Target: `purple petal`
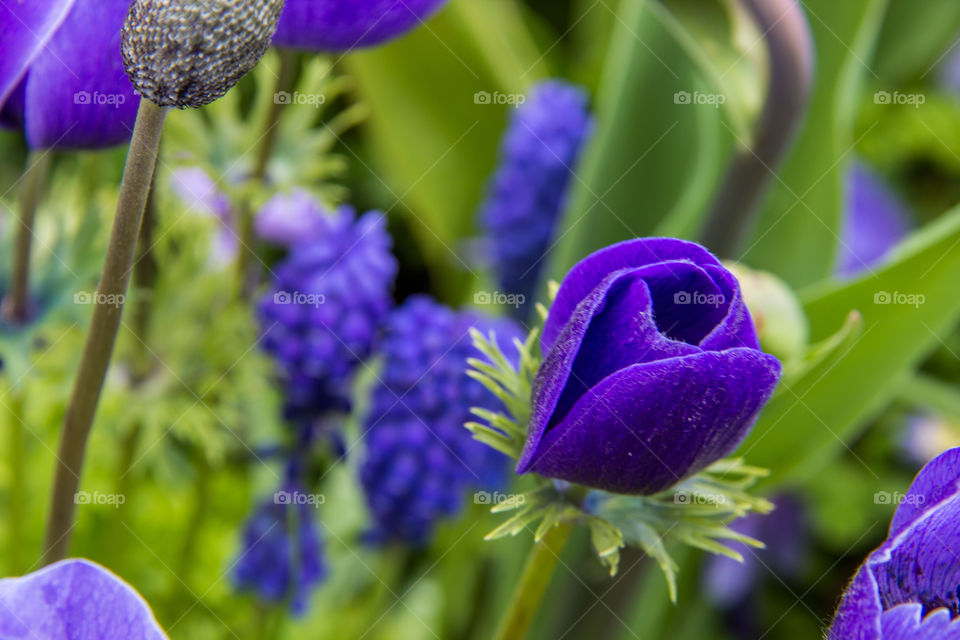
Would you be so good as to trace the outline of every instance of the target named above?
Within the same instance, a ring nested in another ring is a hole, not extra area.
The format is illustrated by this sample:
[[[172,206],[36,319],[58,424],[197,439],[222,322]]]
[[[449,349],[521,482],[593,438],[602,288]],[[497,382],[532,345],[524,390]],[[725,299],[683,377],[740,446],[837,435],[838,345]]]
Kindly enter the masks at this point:
[[[291,246],[300,242],[309,242],[325,229],[324,218],[331,216],[309,193],[302,189],[295,189],[289,194],[278,194],[268,201],[257,214],[255,224],[257,235],[270,242],[283,246]]]
[[[319,51],[335,51],[371,46],[399,36],[416,27],[433,15],[448,0],[352,0],[348,2],[341,0],[287,0],[272,44],[279,46]]]
[[[917,604],[907,604],[897,606],[883,613],[881,617],[882,633],[883,640],[960,640],[960,619],[951,620],[951,616],[946,610],[940,609],[924,617],[922,607]]]
[[[0,41],[0,107],[4,106],[6,100],[19,83],[31,62],[46,44],[52,35],[66,17],[74,0],[30,0],[26,2],[19,0],[0,2],[0,31],[4,35]]]
[[[733,349],[721,352],[706,352],[630,366],[608,377],[582,396],[560,423],[548,429],[542,414],[535,414],[531,424],[531,434],[517,470],[521,473],[532,470],[542,475],[620,493],[650,494],[666,489],[732,451],[744,437],[779,379],[780,366],[776,358],[752,349]]]
[[[542,344],[543,352],[548,353],[580,301],[585,298],[612,272],[631,267],[639,267],[666,261],[684,261],[703,266],[710,265],[721,268],[721,263],[703,247],[693,243],[670,238],[642,238],[619,243],[596,252],[575,265],[565,278],[551,307],[549,316],[543,330]]]
[[[120,51],[120,31],[130,4],[128,0],[77,0],[69,14],[47,45],[34,59],[27,76],[25,110],[27,140],[32,148],[91,149],[113,146],[130,138],[139,102],[123,69]]]
[[[891,523],[889,537],[895,537],[925,512],[937,506],[945,500],[960,494],[960,447],[945,452],[927,464],[916,477],[898,508]]]
[[[108,570],[90,561],[72,559],[60,562],[23,577],[0,580],[0,637],[7,639],[22,638],[26,640],[109,640],[159,640],[168,638],[155,620],[148,604],[133,588]]]
[[[835,619],[831,627],[828,640],[881,640],[881,624],[880,620],[883,610],[879,597],[875,578],[867,567],[862,566],[845,592]]]

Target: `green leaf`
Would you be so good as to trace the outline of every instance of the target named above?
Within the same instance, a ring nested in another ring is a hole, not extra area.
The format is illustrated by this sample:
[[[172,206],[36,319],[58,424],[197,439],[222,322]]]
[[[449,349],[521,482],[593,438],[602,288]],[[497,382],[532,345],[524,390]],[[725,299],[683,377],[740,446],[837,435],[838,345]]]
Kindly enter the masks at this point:
[[[831,273],[841,229],[846,171],[852,158],[854,118],[864,77],[874,75],[868,66],[886,4],[886,0],[807,0],[804,5],[813,34],[816,53],[815,83],[810,107],[805,123],[798,132],[793,150],[780,170],[749,249],[742,261],[754,268],[774,272],[795,287],[817,282]]]
[[[460,285],[473,267],[464,256],[464,241],[474,233],[474,219],[486,182],[495,165],[497,151],[510,107],[504,104],[476,104],[476,93],[520,94],[546,74],[538,53],[531,44],[515,6],[508,0],[455,0],[431,22],[391,45],[351,54],[344,61],[357,83],[361,100],[371,111],[366,131],[374,161],[368,168],[385,187],[396,211],[410,214],[418,241],[448,300],[457,302],[468,288]]]
[[[875,65],[877,72],[885,81],[900,82],[918,77],[922,79],[931,74],[938,63],[943,63],[955,50],[957,33],[960,28],[960,4],[954,0],[926,0],[919,2],[912,0],[891,0],[880,36]]]
[[[863,331],[858,336],[850,323],[835,347],[805,377],[781,382],[784,388],[767,406],[740,453],[755,463],[773,470],[775,481],[802,480],[817,472],[843,450],[870,417],[885,407],[919,364],[955,326],[960,316],[960,300],[956,287],[960,263],[960,207],[916,234],[897,249],[886,265],[849,283],[829,283],[806,293],[805,305],[814,339],[822,339],[839,326],[854,308],[862,315]]]

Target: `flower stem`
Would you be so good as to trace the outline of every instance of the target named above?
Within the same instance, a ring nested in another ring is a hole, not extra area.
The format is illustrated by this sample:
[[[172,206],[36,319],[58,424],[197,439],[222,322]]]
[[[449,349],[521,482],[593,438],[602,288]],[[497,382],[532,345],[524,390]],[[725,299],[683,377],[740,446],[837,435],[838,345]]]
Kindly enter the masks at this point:
[[[523,640],[526,636],[557,563],[572,530],[572,524],[560,524],[551,529],[540,542],[535,543],[529,555],[521,577],[516,586],[507,611],[501,621],[499,629],[495,637],[498,640]]]
[[[127,158],[110,240],[94,306],[93,316],[63,426],[42,560],[45,565],[66,558],[74,522],[74,499],[79,483],[87,442],[119,329],[141,222],[152,180],[166,111],[145,99],[141,102]]]
[[[52,155],[49,150],[30,151],[24,173],[18,219],[19,225],[16,232],[13,267],[8,300],[4,300],[3,311],[4,319],[11,324],[22,324],[29,320],[31,312],[29,285],[34,219],[46,183]]]
[[[9,489],[9,531],[8,550],[9,558],[8,575],[20,575],[24,568],[21,556],[24,542],[23,526],[25,522],[26,476],[25,425],[23,420],[24,404],[24,391],[11,384],[8,394],[10,399],[7,404],[10,418],[9,425],[10,432],[9,447],[10,482]]]

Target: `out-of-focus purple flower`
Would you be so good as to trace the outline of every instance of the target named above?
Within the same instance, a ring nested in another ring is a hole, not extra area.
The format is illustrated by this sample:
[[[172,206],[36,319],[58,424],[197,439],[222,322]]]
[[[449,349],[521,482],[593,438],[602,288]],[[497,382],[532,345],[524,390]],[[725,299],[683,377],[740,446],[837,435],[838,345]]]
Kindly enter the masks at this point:
[[[31,0],[27,2],[0,2],[0,105],[0,123],[24,128],[28,144],[33,148],[90,149],[112,146],[125,141],[131,136],[139,101],[123,68],[120,52],[120,32],[131,0]]]
[[[278,194],[268,201],[256,215],[255,229],[259,237],[269,242],[284,246],[313,241],[326,228],[325,219],[331,214],[307,192],[301,189],[295,189],[288,194]]]
[[[829,640],[960,640],[960,559],[960,448],[947,451],[929,463],[918,475],[895,512],[886,541],[868,557],[855,576],[844,595],[829,634]]]
[[[292,247],[287,258],[275,268],[275,278],[272,288],[260,301],[258,311],[263,334],[263,348],[279,362],[284,381],[287,418],[300,424],[312,422],[327,411],[348,409],[352,374],[358,364],[370,355],[382,320],[392,304],[391,291],[398,265],[391,252],[391,239],[385,228],[384,216],[378,212],[370,212],[356,220],[352,208],[344,207],[322,219],[323,227],[313,242],[300,243]]]
[[[948,449],[960,447],[960,424],[955,420],[942,416],[930,413],[912,415],[908,418],[902,440],[903,450],[910,462],[923,466]]]
[[[5,639],[44,640],[115,640],[120,638],[132,640],[165,640],[167,636],[156,622],[148,604],[132,587],[108,570],[88,560],[67,559],[22,577],[0,579],[0,637]]]
[[[480,217],[486,236],[485,245],[500,285],[509,293],[522,295],[532,301],[544,259],[554,235],[556,223],[565,203],[569,184],[582,147],[592,128],[586,91],[561,81],[548,81],[534,87],[525,103],[516,109],[502,144],[500,164],[491,182],[486,201],[481,208]]]
[[[531,472],[617,493],[652,494],[668,488],[735,450],[775,388],[781,369],[778,359],[760,351],[753,324],[736,280],[712,254],[697,244],[669,238],[648,238],[624,242],[596,252],[573,267],[561,285],[544,327],[541,344],[545,357],[534,383],[532,414],[527,441],[517,467],[517,473]]]
[[[510,321],[489,319],[472,313],[454,311],[424,296],[415,296],[389,317],[382,347],[384,361],[380,381],[373,392],[371,406],[365,422],[366,456],[361,468],[361,480],[374,521],[373,540],[403,540],[417,545],[428,540],[437,522],[460,511],[469,488],[492,490],[502,485],[510,464],[507,457],[474,440],[463,425],[471,419],[470,407],[496,408],[491,394],[466,374],[466,358],[482,356],[472,345],[469,329],[475,327],[486,335],[492,329],[505,353],[512,352],[511,342],[521,331]]]
[[[273,45],[316,51],[339,51],[376,45],[404,34],[431,17],[448,0],[353,0],[346,2],[339,0],[287,0],[278,28],[273,40]]]
[[[734,531],[760,541],[767,546],[763,549],[753,549],[742,543],[736,542],[729,543],[730,548],[742,554],[743,563],[725,556],[713,555],[707,559],[704,572],[704,587],[707,597],[716,605],[725,609],[732,609],[748,600],[755,592],[764,576],[769,572],[781,580],[795,578],[803,568],[809,551],[809,535],[804,507],[798,498],[791,494],[782,494],[771,499],[776,508],[772,513],[766,515],[753,512],[732,522],[729,526]]]
[[[312,496],[289,484],[262,504],[249,520],[244,530],[241,554],[235,565],[233,580],[238,590],[252,592],[265,601],[273,603],[289,602],[292,611],[297,614],[304,613],[312,590],[322,582],[326,575],[321,538],[314,523],[317,501],[309,500]]]
[[[910,230],[909,215],[899,198],[864,164],[854,163],[847,177],[847,201],[837,273],[840,277],[853,277],[881,262],[889,251],[897,245]]]
[[[238,235],[234,228],[234,218],[229,199],[203,169],[196,167],[175,169],[171,174],[171,187],[176,195],[180,198],[190,211],[216,219],[220,223],[212,249],[212,262],[215,267],[223,267],[234,262],[240,245]]]

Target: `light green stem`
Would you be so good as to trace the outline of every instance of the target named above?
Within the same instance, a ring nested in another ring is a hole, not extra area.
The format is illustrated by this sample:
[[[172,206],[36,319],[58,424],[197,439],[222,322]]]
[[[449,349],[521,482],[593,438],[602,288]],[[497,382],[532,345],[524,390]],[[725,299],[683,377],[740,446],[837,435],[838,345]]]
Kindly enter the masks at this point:
[[[9,462],[10,466],[9,505],[9,531],[8,552],[9,556],[8,575],[20,575],[24,569],[23,555],[24,543],[23,526],[25,521],[26,483],[24,407],[24,394],[22,389],[10,388],[8,405],[10,416]]]

